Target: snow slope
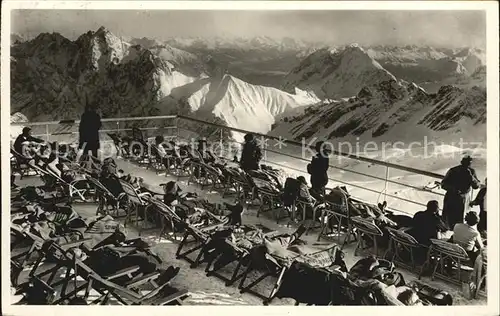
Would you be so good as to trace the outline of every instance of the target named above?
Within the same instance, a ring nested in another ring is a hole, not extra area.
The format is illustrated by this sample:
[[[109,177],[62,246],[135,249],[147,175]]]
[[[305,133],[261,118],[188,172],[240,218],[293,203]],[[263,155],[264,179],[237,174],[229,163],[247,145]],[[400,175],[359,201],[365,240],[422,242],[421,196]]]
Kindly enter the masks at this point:
[[[354,97],[344,100],[328,102],[306,108],[301,114],[288,117],[283,117],[272,132],[277,135],[286,135],[290,138],[299,139],[306,138],[339,139],[394,140],[396,135],[397,140],[406,140],[410,141],[422,139],[426,136],[431,137],[441,134],[440,138],[447,135],[450,141],[462,137],[470,139],[485,140],[486,132],[485,126],[486,120],[486,92],[483,88],[462,89],[451,86],[444,86],[435,94],[430,94],[417,85],[399,80],[390,80],[373,85],[365,87]]]

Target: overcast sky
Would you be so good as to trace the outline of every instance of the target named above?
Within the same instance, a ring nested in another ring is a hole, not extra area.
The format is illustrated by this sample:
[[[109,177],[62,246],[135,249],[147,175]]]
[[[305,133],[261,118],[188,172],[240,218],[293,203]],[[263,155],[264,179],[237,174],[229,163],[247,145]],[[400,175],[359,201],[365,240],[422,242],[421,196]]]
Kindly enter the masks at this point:
[[[84,10],[12,10],[12,33],[29,34],[31,38],[42,32],[58,32],[69,38],[73,39],[89,30],[96,30],[102,25],[117,35],[156,38],[162,40],[172,37],[197,36],[201,37],[224,36],[250,37],[255,36],[288,37],[330,42],[337,44],[358,43],[364,45],[384,44],[403,45],[409,44],[448,47],[474,46],[484,48],[486,40],[485,13],[480,11],[176,11],[156,10],[152,11]]]

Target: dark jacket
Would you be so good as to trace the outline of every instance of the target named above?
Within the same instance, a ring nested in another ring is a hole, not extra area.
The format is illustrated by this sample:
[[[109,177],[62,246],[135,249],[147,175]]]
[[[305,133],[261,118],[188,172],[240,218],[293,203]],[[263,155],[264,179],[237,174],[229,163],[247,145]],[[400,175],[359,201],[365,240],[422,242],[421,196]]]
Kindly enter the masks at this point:
[[[91,150],[100,148],[99,135],[99,130],[102,125],[100,116],[94,111],[86,111],[82,114],[79,129],[79,147],[81,150],[85,144],[85,149]]]
[[[470,167],[460,165],[450,169],[447,173],[442,181],[441,185],[443,189],[447,191],[447,193],[457,194],[464,195],[470,192],[471,188],[478,189],[480,182],[477,177],[474,169]]]
[[[438,238],[438,232],[444,232],[449,229],[442,219],[438,215],[428,211],[420,211],[415,214],[413,218],[413,222],[412,227],[409,232],[419,243],[426,245],[430,245],[430,238]]]
[[[42,143],[45,142],[41,139],[30,136],[26,136],[22,134],[20,134],[16,139],[14,143],[13,147],[16,152],[20,154],[23,154],[23,143],[27,141],[30,142]]]
[[[260,161],[262,158],[262,152],[260,148],[255,140],[244,143],[240,160],[240,168],[246,171],[253,170],[258,170]]]
[[[327,185],[328,181],[328,176],[327,172],[329,167],[329,157],[324,157],[319,154],[312,158],[311,162],[308,166],[308,172],[311,176],[310,181],[313,189],[318,188],[323,188]]]
[[[486,187],[483,188],[482,187],[476,196],[476,197],[472,202],[471,204],[474,205],[479,205],[481,213],[486,211],[485,201],[486,191]]]

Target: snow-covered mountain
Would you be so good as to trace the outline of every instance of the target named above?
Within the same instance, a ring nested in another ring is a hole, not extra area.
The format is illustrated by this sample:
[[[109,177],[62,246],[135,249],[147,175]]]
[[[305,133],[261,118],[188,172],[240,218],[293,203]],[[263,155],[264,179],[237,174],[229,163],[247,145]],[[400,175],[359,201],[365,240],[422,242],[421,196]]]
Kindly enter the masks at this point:
[[[318,99],[304,93],[292,94],[272,88],[250,84],[226,73],[224,64],[209,56],[203,58],[163,43],[152,43],[146,40],[126,42],[102,27],[98,30],[81,35],[76,41],[71,41],[58,34],[41,34],[33,40],[12,46],[11,63],[12,84],[11,103],[11,113],[21,112],[31,120],[46,120],[76,118],[87,104],[97,104],[106,117],[140,116],[179,113],[192,114],[204,119],[264,133],[269,131],[276,115],[280,115],[290,109],[317,103]]]
[[[280,122],[275,125],[271,133],[277,135],[285,135],[290,138],[298,140],[315,138],[328,139],[354,140],[358,138],[366,140],[389,141],[399,140],[404,141],[422,140],[426,137],[437,137],[455,141],[461,137],[477,141],[485,140],[486,134],[486,91],[481,88],[462,89],[451,86],[444,86],[435,94],[430,94],[415,84],[400,80],[387,80],[362,88],[356,96],[344,100],[332,101],[326,101],[321,104],[309,107],[294,115],[281,118]]]
[[[386,69],[397,77],[408,81],[415,82],[420,84],[432,82],[438,85],[449,84],[453,84],[454,79],[465,80],[479,68],[485,65],[485,51],[473,48],[451,49],[440,49],[427,46],[423,47],[412,45],[403,47],[387,46],[375,46],[366,48],[367,53],[381,64]]]
[[[319,98],[329,98],[334,99],[356,95],[362,87],[380,82],[397,79],[391,73],[386,70],[366,52],[356,44],[352,44],[341,49],[332,49],[324,48],[313,53],[306,58],[285,77],[283,88],[286,91],[292,91],[297,87],[303,90],[314,92]]]

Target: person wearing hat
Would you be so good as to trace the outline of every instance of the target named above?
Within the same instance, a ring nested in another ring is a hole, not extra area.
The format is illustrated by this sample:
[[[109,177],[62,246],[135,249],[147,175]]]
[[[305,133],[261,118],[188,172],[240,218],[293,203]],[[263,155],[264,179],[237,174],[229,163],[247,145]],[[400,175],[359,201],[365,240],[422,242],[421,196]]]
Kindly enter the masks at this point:
[[[260,160],[262,159],[262,152],[254,137],[254,134],[249,133],[244,136],[245,142],[243,145],[240,161],[240,167],[246,172],[259,169]]]
[[[324,142],[321,141],[315,144],[315,149],[317,153],[312,159],[310,164],[308,164],[307,169],[308,173],[311,175],[310,180],[313,191],[321,195],[325,195],[325,188],[328,182],[328,176],[327,172],[329,167],[329,157],[328,159],[329,152],[325,146]]]
[[[472,188],[474,189],[478,189],[480,184],[475,171],[471,166],[473,158],[469,156],[465,156],[461,161],[460,165],[452,168],[447,172],[441,183],[441,186],[446,192],[444,199],[442,216],[448,225],[450,229],[454,229],[455,224],[459,223],[463,223],[466,209],[469,205],[468,199]]]
[[[33,137],[31,133],[32,131],[30,127],[24,127],[21,134],[17,137],[14,143],[13,148],[17,153],[24,155],[23,150],[25,147],[25,145],[28,145],[33,142],[39,144],[44,143],[44,140],[37,138]]]
[[[430,200],[427,204],[426,210],[418,212],[414,214],[412,224],[412,228],[407,232],[411,235],[421,244],[429,246],[432,242],[429,240],[438,238],[438,233],[448,231],[449,229],[446,224],[441,218],[439,214],[439,202],[435,200]]]

